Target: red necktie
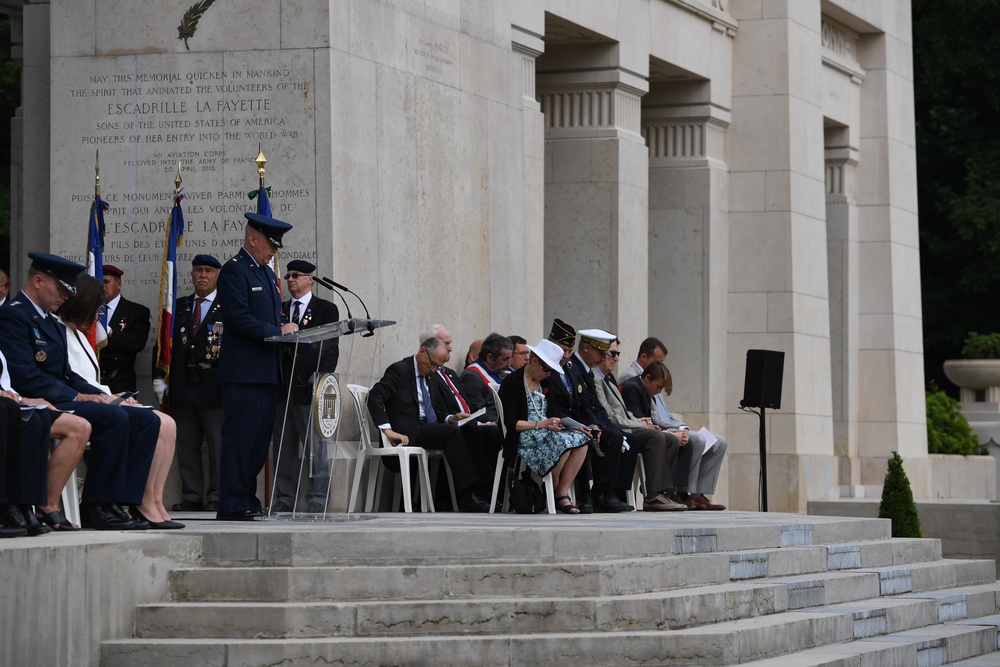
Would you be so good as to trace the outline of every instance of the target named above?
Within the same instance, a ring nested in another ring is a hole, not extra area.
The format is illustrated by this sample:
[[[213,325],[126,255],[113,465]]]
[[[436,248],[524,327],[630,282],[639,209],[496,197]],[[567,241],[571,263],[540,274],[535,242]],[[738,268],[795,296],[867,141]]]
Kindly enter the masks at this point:
[[[199,329],[201,325],[202,315],[202,305],[207,299],[203,297],[197,297],[193,315],[192,333],[196,333]]]
[[[443,371],[439,369],[438,372],[447,384],[460,405],[463,413],[470,413],[469,407],[459,391],[452,382],[447,374]]]

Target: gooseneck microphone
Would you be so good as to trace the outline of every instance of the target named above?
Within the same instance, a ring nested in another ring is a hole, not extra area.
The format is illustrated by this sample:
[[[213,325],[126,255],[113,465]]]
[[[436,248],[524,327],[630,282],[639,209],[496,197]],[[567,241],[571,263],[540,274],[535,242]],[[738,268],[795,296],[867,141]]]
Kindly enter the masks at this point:
[[[328,283],[334,287],[354,295],[358,299],[365,311],[367,321],[371,319],[369,312],[363,300],[358,294],[346,287],[328,278],[323,277],[321,280]],[[369,337],[374,335],[374,327],[369,323],[366,333],[361,334],[362,337]]]

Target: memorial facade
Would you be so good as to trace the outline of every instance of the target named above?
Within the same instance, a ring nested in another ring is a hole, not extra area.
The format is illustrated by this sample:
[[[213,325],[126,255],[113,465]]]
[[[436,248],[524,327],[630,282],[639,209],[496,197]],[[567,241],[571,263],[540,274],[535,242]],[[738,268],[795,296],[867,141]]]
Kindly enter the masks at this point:
[[[891,450],[902,453],[917,497],[929,495],[932,483],[925,436],[910,15],[909,3],[874,0],[196,0],[2,0],[0,9],[15,16],[15,55],[23,60],[23,98],[15,128],[11,275],[16,287],[23,278],[25,252],[42,249],[82,260],[98,150],[107,223],[106,260],[125,270],[124,292],[156,309],[164,232],[179,164],[187,225],[178,263],[204,252],[226,260],[241,244],[248,191],[257,187],[257,147],[264,151],[273,214],[293,224],[279,262],[301,257],[366,298],[373,317],[398,320],[340,371],[364,380],[415,349],[422,324],[443,322],[460,348],[492,331],[542,338],[552,318],[618,333],[626,360],[650,333],[665,341],[676,390],[667,403],[689,422],[724,434],[731,443],[717,498],[736,510],[757,508],[757,417],[740,411],[747,348],[785,351],[781,410],[767,412],[769,509],[804,511],[807,499],[828,499],[881,481]]]

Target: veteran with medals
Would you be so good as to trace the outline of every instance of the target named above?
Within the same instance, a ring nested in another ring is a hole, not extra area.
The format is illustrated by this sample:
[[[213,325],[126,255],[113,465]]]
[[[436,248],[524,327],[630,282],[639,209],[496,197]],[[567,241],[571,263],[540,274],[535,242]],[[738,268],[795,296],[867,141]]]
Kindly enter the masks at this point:
[[[194,293],[178,301],[174,322],[169,376],[164,369],[153,367],[154,389],[160,402],[169,395],[169,411],[177,423],[177,458],[182,487],[181,501],[173,506],[174,511],[217,510],[219,479],[219,457],[223,419],[222,399],[218,377],[218,361],[221,348],[222,324],[222,304],[218,296],[217,286],[221,262],[211,255],[197,254],[192,261],[192,278]],[[206,488],[203,466],[202,441],[207,444],[208,462],[208,480]]]

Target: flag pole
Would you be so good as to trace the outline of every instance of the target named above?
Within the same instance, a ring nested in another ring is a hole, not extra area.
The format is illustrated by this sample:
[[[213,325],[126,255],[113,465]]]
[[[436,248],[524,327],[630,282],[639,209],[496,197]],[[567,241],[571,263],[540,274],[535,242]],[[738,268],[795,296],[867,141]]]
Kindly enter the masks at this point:
[[[265,184],[265,166],[267,161],[262,151],[262,145],[259,141],[258,148],[258,155],[255,161],[259,178],[258,189],[258,209],[262,196],[267,196],[264,192]],[[271,499],[269,479],[271,479],[270,466],[270,447],[268,447],[268,452],[265,461],[264,506],[270,508]],[[278,254],[276,250],[274,257],[274,269],[277,280],[278,297],[280,302],[282,296],[281,291],[281,282],[279,276],[279,263]]]

